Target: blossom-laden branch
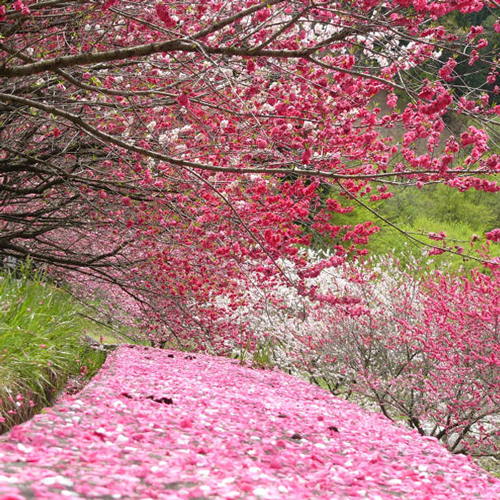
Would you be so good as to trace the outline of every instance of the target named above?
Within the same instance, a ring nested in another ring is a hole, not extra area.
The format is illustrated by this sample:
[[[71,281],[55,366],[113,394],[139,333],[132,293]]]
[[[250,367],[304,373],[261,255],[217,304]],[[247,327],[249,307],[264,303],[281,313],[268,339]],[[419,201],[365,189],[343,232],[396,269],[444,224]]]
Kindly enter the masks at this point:
[[[188,2],[70,1],[16,2],[0,9],[0,183],[0,248],[3,258],[34,258],[90,293],[108,285],[105,295],[119,297],[144,320],[150,341],[160,344],[174,332],[184,342],[184,333],[215,352],[227,352],[235,342],[256,346],[250,331],[231,322],[229,312],[244,302],[245,287],[255,287],[267,294],[266,284],[294,286],[301,295],[335,304],[341,299],[333,294],[321,296],[304,281],[322,266],[326,269],[366,255],[369,239],[378,229],[374,220],[348,226],[341,219],[360,200],[377,219],[373,205],[391,197],[390,185],[422,186],[438,182],[459,190],[498,191],[496,176],[500,170],[495,133],[499,115],[496,60],[479,26],[464,32],[446,32],[445,17],[457,10],[464,13],[497,7],[490,2],[383,2],[357,0],[346,6],[335,2],[271,1]],[[320,236],[334,255],[320,264],[310,261],[307,250]],[[467,125],[452,133],[445,124],[454,116],[467,116]],[[462,61],[473,73],[480,64],[483,80],[473,84],[457,61]],[[434,251],[449,251],[445,240],[439,240]],[[132,295],[141,304],[136,308],[127,301]],[[500,30],[493,18],[490,37]]]

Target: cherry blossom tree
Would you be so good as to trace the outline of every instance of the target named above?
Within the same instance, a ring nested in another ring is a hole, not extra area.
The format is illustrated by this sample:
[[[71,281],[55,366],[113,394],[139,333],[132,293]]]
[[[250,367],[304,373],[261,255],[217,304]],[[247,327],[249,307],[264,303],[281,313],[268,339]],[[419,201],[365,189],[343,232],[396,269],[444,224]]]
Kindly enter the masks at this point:
[[[18,0],[0,7],[1,148],[0,249],[4,256],[22,258],[29,256],[92,293],[102,287],[124,307],[146,317],[149,337],[157,344],[174,340],[224,352],[236,341],[241,346],[253,341],[247,329],[230,321],[230,313],[245,300],[245,288],[285,284],[315,300],[333,305],[343,298],[307,285],[306,278],[366,253],[365,245],[378,226],[370,220],[352,227],[336,223],[337,215],[351,210],[354,203],[362,204],[378,216],[371,204],[390,197],[392,184],[444,183],[455,189],[499,190],[494,178],[500,168],[500,158],[495,152],[494,129],[500,109],[496,104],[497,61],[479,27],[473,25],[467,33],[449,33],[440,22],[455,10],[466,13],[499,7],[492,1],[391,1],[359,0],[349,3],[305,0],[162,2],[59,0],[48,2]],[[467,88],[455,70],[457,57],[491,68],[482,87]],[[334,254],[319,262],[309,260],[305,251],[314,237],[325,238]],[[446,118],[454,114],[465,116],[465,129],[457,137],[446,130]],[[440,236],[432,252],[456,251]],[[400,138],[392,137],[394,127],[404,131]],[[285,270],[284,259],[294,270]]]
[[[236,312],[236,318],[244,317],[255,331],[273,347],[271,362],[283,369],[299,374],[307,373],[311,381],[328,389],[334,394],[346,396],[367,407],[378,410],[394,422],[401,422],[423,435],[436,437],[453,452],[498,457],[500,410],[499,338],[498,334],[500,273],[495,266],[487,272],[474,271],[469,275],[456,275],[443,270],[430,272],[415,267],[412,274],[400,266],[394,258],[384,258],[369,266],[343,266],[334,270],[326,270],[312,280],[318,290],[330,290],[347,299],[327,308],[303,297],[284,287],[274,292],[274,301],[278,306],[270,313],[249,305],[246,311]]]

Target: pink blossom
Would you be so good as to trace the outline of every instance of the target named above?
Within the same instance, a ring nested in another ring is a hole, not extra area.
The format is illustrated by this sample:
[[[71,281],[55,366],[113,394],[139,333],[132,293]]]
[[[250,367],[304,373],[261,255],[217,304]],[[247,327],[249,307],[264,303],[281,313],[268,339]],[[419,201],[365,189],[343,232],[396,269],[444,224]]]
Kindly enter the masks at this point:
[[[172,28],[176,26],[176,21],[172,18],[170,14],[168,5],[161,3],[160,3],[156,5],[156,11],[159,18],[164,24],[166,28]]]
[[[255,71],[255,62],[252,60],[254,59],[248,59],[246,65],[246,70],[250,73],[254,73]]]
[[[312,156],[312,152],[311,149],[307,148],[309,149],[305,149],[302,155],[302,163],[305,165],[309,165],[311,161]]]
[[[474,466],[464,456],[453,456],[432,439],[423,439],[416,433],[392,424],[382,416],[362,410],[354,404],[334,397],[324,390],[278,371],[249,369],[233,359],[132,346],[123,346],[108,358],[103,369],[81,394],[64,397],[57,405],[0,438],[0,460],[9,466],[9,476],[0,475],[0,500],[20,500],[20,490],[11,486],[11,480],[26,492],[44,492],[42,497],[57,500],[68,497],[62,492],[73,492],[83,498],[120,495],[127,498],[169,498],[173,500],[203,495],[218,498],[239,498],[243,495],[265,498],[300,500],[314,496],[320,499],[355,498],[366,493],[384,500],[398,496],[415,500],[493,498],[500,495],[500,481]]]
[[[496,242],[500,241],[500,228],[496,228],[489,232],[485,233],[485,235],[486,239],[492,241]]]
[[[14,5],[13,3],[13,8],[17,11],[21,12],[22,14],[27,16],[28,15],[31,13],[29,7],[21,0],[15,0]]]
[[[187,95],[183,93],[178,96],[177,100],[180,105],[184,107],[188,107],[189,103],[189,99]]]

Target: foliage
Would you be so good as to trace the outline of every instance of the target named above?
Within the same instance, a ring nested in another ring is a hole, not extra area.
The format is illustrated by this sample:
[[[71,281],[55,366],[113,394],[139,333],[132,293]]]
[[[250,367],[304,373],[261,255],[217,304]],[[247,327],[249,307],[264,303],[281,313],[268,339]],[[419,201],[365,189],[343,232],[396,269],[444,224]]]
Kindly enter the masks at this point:
[[[53,402],[58,393],[63,390],[69,379],[87,379],[95,374],[105,357],[104,352],[92,350],[82,337],[82,333],[91,323],[81,317],[82,308],[76,305],[68,294],[45,281],[42,275],[26,268],[20,272],[2,274],[0,278],[0,432],[4,432],[14,425],[23,421]]]
[[[444,24],[453,27],[455,32],[459,33],[460,40],[466,45],[469,40],[468,35],[472,26],[479,27],[483,30],[479,35],[488,43],[480,50],[492,53],[498,53],[500,38],[499,32],[495,30],[495,23],[498,17],[498,5],[494,10],[484,9],[475,12],[463,13],[456,11],[445,18]],[[470,67],[468,63],[468,59],[464,54],[457,57],[457,65],[455,69],[458,77],[454,84],[455,89],[460,96],[470,94],[469,88],[477,89],[475,97],[479,98],[481,92],[486,92],[491,100],[498,104],[500,101],[499,93],[494,91],[494,82],[487,82],[488,73],[492,69],[481,62],[475,67],[474,71],[470,71]]]
[[[257,346],[250,350],[251,346],[250,340],[248,342],[244,349],[237,349],[231,356],[232,358],[239,359],[241,364],[250,363],[251,367],[263,369],[272,369],[275,364],[273,360],[273,353],[274,349],[272,343],[268,339],[257,342]]]

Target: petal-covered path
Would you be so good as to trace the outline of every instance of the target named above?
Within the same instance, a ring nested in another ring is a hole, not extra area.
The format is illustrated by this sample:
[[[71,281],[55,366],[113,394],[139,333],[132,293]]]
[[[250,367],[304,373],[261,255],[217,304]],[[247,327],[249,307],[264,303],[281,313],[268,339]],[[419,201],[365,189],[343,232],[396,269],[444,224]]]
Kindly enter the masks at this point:
[[[139,347],[121,347],[110,356],[98,376],[76,396],[66,396],[55,406],[0,438],[0,500],[29,499],[197,499],[357,499],[500,499],[500,482],[469,462],[466,457],[451,455],[434,440],[421,438],[415,433],[393,425],[383,417],[331,396],[328,392],[278,371],[255,370],[241,366],[234,360]]]

